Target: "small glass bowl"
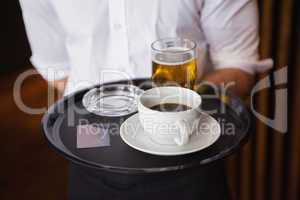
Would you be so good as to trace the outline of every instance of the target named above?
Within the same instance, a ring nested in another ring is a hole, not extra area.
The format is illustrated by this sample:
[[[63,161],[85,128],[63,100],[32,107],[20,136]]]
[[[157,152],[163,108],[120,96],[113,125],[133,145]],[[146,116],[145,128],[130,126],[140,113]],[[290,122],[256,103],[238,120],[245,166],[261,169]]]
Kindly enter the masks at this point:
[[[145,91],[135,86],[127,84],[110,84],[108,85],[104,85],[100,87],[89,90],[83,97],[82,102],[84,106],[88,111],[97,115],[103,116],[107,116],[116,117],[128,115],[137,111],[137,103],[138,97]]]

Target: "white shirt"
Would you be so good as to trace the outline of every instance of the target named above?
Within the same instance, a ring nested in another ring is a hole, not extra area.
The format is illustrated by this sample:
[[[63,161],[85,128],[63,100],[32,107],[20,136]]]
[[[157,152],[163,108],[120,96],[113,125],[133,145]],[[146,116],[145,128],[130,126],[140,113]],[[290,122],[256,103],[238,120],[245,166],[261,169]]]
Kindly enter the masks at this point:
[[[109,81],[133,78],[150,77],[152,72],[151,63],[151,43],[157,39],[169,37],[182,37],[191,39],[197,42],[199,54],[199,74],[204,71],[204,66],[211,66],[204,64],[203,44],[207,44],[208,57],[212,64],[212,68],[216,69],[229,67],[238,68],[250,73],[262,71],[270,66],[271,62],[259,61],[258,50],[259,41],[258,32],[258,14],[256,1],[248,0],[85,0],[20,0],[27,32],[32,51],[31,61],[44,78],[48,80],[62,79],[68,75],[67,94],[82,88]]]

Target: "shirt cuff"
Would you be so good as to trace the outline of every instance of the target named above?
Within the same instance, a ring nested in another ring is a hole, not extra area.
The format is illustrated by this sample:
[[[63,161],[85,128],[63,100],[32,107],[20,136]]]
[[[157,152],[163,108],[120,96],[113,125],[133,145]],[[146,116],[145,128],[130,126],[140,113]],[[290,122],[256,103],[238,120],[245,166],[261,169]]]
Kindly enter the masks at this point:
[[[216,58],[212,59],[212,62],[216,70],[217,69],[234,68],[239,69],[251,74],[260,73],[264,72],[272,68],[273,66],[273,60],[269,58],[261,60],[254,60],[256,59],[251,60],[229,59],[219,58]]]
[[[31,57],[30,60],[32,64],[45,80],[50,81],[61,80],[67,78],[69,74],[70,70],[67,66],[68,66],[68,63],[66,62],[49,64],[45,64],[34,57]]]

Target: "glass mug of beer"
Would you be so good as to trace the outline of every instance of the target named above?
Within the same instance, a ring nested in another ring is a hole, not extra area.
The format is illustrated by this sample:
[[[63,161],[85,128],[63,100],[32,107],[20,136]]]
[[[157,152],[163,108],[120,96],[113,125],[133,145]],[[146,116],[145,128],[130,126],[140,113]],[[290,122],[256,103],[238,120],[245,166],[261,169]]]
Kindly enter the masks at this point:
[[[151,47],[152,51],[152,79],[157,87],[158,86],[175,85],[191,89],[193,89],[197,75],[196,49],[196,43],[188,39],[178,38],[167,38],[158,40],[152,43]]]

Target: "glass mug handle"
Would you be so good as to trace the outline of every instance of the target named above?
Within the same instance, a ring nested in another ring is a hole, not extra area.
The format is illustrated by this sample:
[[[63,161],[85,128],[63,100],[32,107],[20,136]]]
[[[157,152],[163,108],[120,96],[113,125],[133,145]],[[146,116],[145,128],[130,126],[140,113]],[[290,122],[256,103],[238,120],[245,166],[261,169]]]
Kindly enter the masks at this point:
[[[188,125],[188,122],[185,120],[178,120],[175,124],[179,129],[179,134],[178,136],[174,138],[174,142],[179,146],[182,146],[188,143],[189,139],[190,133],[189,134],[190,129]]]

